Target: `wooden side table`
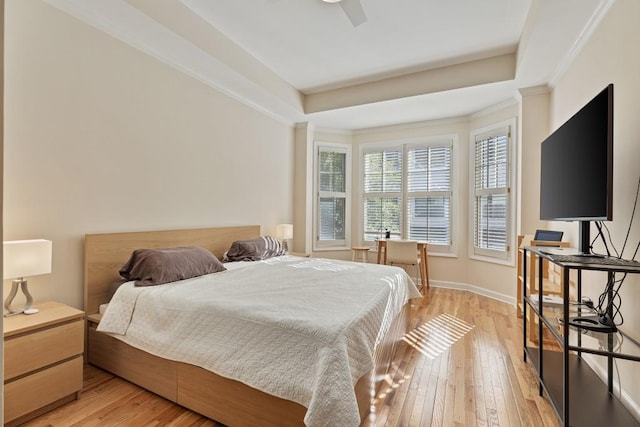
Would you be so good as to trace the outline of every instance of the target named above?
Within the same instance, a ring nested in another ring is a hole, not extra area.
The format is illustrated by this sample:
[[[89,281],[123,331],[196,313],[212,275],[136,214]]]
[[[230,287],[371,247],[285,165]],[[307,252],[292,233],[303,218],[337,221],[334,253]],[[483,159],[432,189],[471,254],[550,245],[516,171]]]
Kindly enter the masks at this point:
[[[21,424],[50,410],[78,398],[83,385],[84,319],[84,312],[60,303],[47,302],[34,305],[41,311],[32,315],[18,315],[4,318],[4,408],[4,423],[9,426]]]
[[[370,248],[369,247],[359,246],[353,246],[352,249],[352,261],[363,262],[365,263],[368,262],[368,252]]]

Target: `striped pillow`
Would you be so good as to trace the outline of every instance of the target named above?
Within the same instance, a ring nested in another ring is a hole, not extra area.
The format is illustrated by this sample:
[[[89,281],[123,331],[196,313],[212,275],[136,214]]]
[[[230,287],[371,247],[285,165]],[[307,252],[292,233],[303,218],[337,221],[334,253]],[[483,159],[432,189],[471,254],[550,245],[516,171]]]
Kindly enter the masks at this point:
[[[286,252],[278,240],[270,236],[264,236],[253,239],[235,241],[224,255],[223,261],[256,261],[266,259],[277,256],[285,255]]]

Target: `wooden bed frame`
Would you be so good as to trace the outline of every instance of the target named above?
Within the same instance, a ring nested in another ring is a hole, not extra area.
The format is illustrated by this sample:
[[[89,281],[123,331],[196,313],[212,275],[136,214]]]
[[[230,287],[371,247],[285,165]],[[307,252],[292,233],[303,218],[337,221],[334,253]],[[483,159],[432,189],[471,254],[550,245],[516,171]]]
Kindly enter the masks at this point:
[[[119,279],[118,272],[135,249],[183,246],[200,246],[206,248],[220,259],[234,240],[254,238],[260,235],[260,226],[233,227],[99,234],[86,234],[85,239],[84,281],[85,285],[85,310],[87,314],[87,353],[88,362],[181,405],[229,426],[302,426],[306,408],[297,403],[270,395],[237,381],[228,379],[196,366],[190,364],[164,359],[132,347],[108,335],[95,331],[100,319],[99,310],[100,305],[107,302],[110,283]],[[384,341],[375,349],[375,369],[362,376],[355,386],[362,421],[369,412],[373,398],[389,368],[399,342],[407,331],[409,320],[409,303],[394,321]]]

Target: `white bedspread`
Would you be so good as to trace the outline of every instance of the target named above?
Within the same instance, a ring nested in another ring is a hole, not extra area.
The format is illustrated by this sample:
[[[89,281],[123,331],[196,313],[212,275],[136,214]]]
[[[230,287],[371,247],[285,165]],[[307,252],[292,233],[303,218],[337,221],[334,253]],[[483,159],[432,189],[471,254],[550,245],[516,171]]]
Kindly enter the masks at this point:
[[[164,358],[191,363],[273,395],[300,403],[308,409],[305,418],[306,426],[358,426],[360,422],[354,387],[359,377],[373,368],[373,350],[407,300],[421,296],[412,281],[402,269],[383,265],[354,263],[323,259],[285,256],[259,262],[247,263],[245,267],[154,287],[134,287],[132,282],[122,285],[112,299],[97,330],[111,334],[131,345]]]

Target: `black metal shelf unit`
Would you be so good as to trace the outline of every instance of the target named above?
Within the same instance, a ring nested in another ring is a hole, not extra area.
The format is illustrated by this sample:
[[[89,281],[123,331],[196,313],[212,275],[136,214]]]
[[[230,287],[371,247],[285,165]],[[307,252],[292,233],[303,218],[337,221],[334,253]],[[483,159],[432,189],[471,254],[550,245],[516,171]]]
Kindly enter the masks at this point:
[[[634,418],[613,394],[613,362],[615,358],[640,362],[640,343],[620,331],[613,333],[596,332],[570,326],[569,321],[572,317],[594,314],[592,310],[580,305],[573,304],[569,299],[569,279],[571,270],[577,270],[577,302],[582,300],[582,270],[607,272],[610,280],[614,273],[640,274],[640,264],[634,261],[611,263],[600,263],[591,259],[581,262],[580,258],[556,256],[545,252],[543,248],[530,246],[523,248],[522,255],[526,261],[527,252],[537,255],[538,281],[538,293],[533,296],[527,294],[527,262],[522,263],[524,280],[522,304],[531,308],[531,315],[538,319],[537,347],[530,344],[527,338],[527,310],[523,310],[523,336],[524,360],[531,363],[538,375],[540,394],[547,394],[563,426],[590,426],[595,425],[640,426],[640,422]],[[563,303],[550,303],[544,300],[542,273],[543,258],[563,268]],[[606,385],[582,358],[583,352],[607,359],[607,380]],[[554,336],[557,343],[556,349],[546,348],[542,336]]]

